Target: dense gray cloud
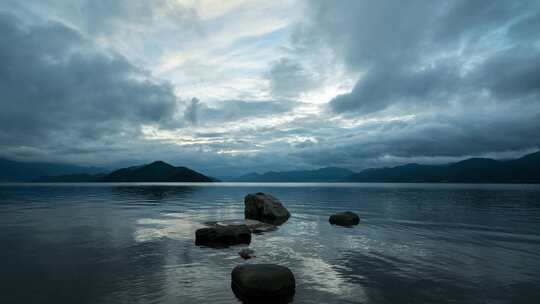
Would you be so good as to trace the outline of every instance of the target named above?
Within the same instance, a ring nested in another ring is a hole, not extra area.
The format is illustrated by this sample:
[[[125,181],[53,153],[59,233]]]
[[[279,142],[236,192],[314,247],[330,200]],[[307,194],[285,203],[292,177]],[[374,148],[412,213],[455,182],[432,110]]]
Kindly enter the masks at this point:
[[[346,61],[350,69],[361,71],[363,75],[350,93],[338,96],[331,101],[332,110],[341,113],[355,112],[366,114],[385,109],[393,104],[414,103],[438,103],[457,98],[469,98],[471,91],[485,90],[501,98],[509,96],[528,98],[530,93],[537,93],[539,69],[538,60],[540,53],[538,46],[539,37],[531,34],[531,28],[538,24],[540,5],[537,1],[433,1],[341,1],[337,3],[322,1],[312,1],[314,24],[312,35],[319,35]]]
[[[301,39],[305,40],[322,40],[326,42],[341,56],[346,60],[348,67],[354,69],[381,60],[390,61],[403,58],[403,60],[416,56],[414,52],[421,43],[420,38],[426,35],[429,29],[425,26],[438,17],[433,14],[437,12],[438,4],[434,1],[423,1],[419,0],[407,1],[332,1],[316,0],[309,2],[311,28],[312,32],[307,31],[303,34],[312,34],[319,39]]]
[[[502,100],[517,99],[525,99],[529,102],[540,102],[540,50],[523,42],[524,44],[500,51],[486,59],[485,62],[478,67],[467,80],[479,89],[486,88],[497,97]],[[526,99],[533,96],[533,100]]]
[[[382,110],[395,103],[417,103],[440,102],[448,101],[456,89],[466,89],[460,82],[462,81],[456,68],[451,66],[446,65],[426,68],[421,70],[417,70],[410,67],[388,64],[380,64],[374,66],[368,70],[365,76],[357,83],[352,92],[337,96],[331,101],[332,109],[337,112],[345,112],[352,111],[367,114]]]
[[[138,135],[142,124],[156,124],[163,127],[174,126],[177,103],[172,87],[168,83],[156,81],[144,71],[132,65],[119,54],[101,51],[74,30],[60,23],[49,23],[38,26],[25,26],[14,17],[2,12],[0,20],[0,90],[2,97],[0,101],[0,145],[7,146],[57,147],[63,145],[75,146],[79,143],[103,140],[117,140],[121,137],[131,138]]]
[[[61,23],[74,29],[87,39],[93,41],[101,46],[114,50],[127,58],[132,63],[138,66],[144,66],[148,71],[153,66],[158,65],[164,52],[171,48],[179,48],[191,39],[196,39],[205,34],[199,26],[199,17],[193,9],[176,0],[36,0],[2,0],[0,4],[0,11],[5,11],[19,18],[21,22],[30,25],[37,25],[51,21]]]
[[[294,38],[300,49],[328,47],[351,73],[359,73],[358,81],[350,92],[336,96],[329,101],[329,116],[336,115],[345,119],[375,121],[344,129],[336,125],[333,132],[316,127],[312,130],[303,130],[303,135],[325,138],[303,150],[291,150],[292,155],[305,162],[319,166],[332,164],[360,168],[367,166],[416,159],[457,159],[468,156],[507,153],[514,155],[537,149],[540,145],[534,134],[540,133],[540,36],[533,34],[540,29],[540,3],[536,1],[507,2],[503,1],[336,1],[309,1],[308,20],[300,27]]]
[[[287,15],[301,15],[279,8],[269,27],[251,28],[259,18],[247,18],[248,24],[235,23],[239,16],[250,16],[262,3],[244,5],[238,10],[201,3],[202,10],[174,0],[145,1],[141,0],[89,1],[18,1],[6,0],[0,4],[0,26],[0,156],[23,159],[64,161],[100,164],[104,162],[132,164],[159,159],[185,165],[219,176],[240,174],[244,172],[340,166],[354,169],[416,161],[440,163],[470,156],[517,156],[540,146],[540,62],[540,1],[378,1],[346,0],[340,1],[306,0],[299,24],[287,29]],[[176,75],[182,76],[168,81],[155,78]],[[290,31],[291,39],[282,38]]]
[[[540,113],[509,113],[505,115],[502,111],[496,115],[480,115],[476,112],[467,113],[437,113],[427,114],[410,121],[378,122],[345,132],[341,138],[335,138],[328,141],[307,152],[297,152],[299,158],[308,159],[314,166],[321,166],[330,164],[339,165],[345,165],[351,168],[361,169],[367,167],[389,165],[406,162],[423,162],[430,158],[440,159],[444,162],[451,160],[461,160],[464,156],[477,155],[489,155],[494,152],[517,151],[509,155],[515,157],[521,156],[525,151],[531,151],[540,146],[540,141],[536,135],[540,132]]]

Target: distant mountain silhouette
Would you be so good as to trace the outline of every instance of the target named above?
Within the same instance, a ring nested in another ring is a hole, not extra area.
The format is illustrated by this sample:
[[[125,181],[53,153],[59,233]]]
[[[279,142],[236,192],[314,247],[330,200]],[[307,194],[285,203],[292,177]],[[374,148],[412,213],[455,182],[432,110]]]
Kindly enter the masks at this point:
[[[77,166],[75,165],[52,163],[30,162],[22,162],[3,159],[0,159],[0,182],[24,182],[31,181],[37,178],[44,176],[66,175],[71,174],[94,174],[105,171],[101,168]]]
[[[136,166],[120,169],[107,174],[81,174],[43,177],[33,180],[36,182],[212,182],[217,180],[185,167],[176,167],[161,161],[156,161],[146,165]]]
[[[217,180],[185,167],[176,167],[161,161],[155,161],[153,163],[141,166],[136,166],[117,170],[103,177],[98,181],[105,182],[212,182]]]
[[[267,172],[263,174],[251,173],[238,177],[229,179],[229,181],[244,182],[338,182],[354,173],[354,172],[347,169],[332,167],[327,167],[315,170],[292,171],[272,172],[274,171]]]
[[[540,183],[540,151],[512,160],[497,160],[486,158],[471,158],[459,162],[443,165],[431,165],[409,164],[390,168],[368,169],[345,178],[343,181],[352,182],[452,182],[475,183]]]

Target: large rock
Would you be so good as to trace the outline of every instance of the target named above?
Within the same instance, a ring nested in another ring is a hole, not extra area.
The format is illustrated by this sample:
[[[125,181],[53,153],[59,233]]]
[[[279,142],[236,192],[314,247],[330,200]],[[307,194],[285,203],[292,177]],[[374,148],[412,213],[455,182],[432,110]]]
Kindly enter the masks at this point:
[[[245,219],[253,219],[261,221],[278,225],[286,222],[290,215],[289,211],[284,207],[278,199],[273,196],[269,194],[258,192],[258,193],[246,195],[244,200],[245,206]]]
[[[218,226],[206,228],[203,228],[196,230],[196,245],[203,245],[213,247],[224,247],[232,245],[241,244],[249,244],[251,241],[251,232],[249,228],[245,225],[233,225],[229,226]]]
[[[286,267],[273,264],[244,264],[234,268],[231,275],[232,279],[231,287],[236,296],[241,300],[256,303],[286,303],[293,299],[295,292],[295,279],[293,273]]]
[[[343,212],[335,214],[331,216],[330,215],[329,221],[331,224],[343,226],[349,226],[358,225],[360,220],[358,215],[352,212],[348,211],[347,212]]]

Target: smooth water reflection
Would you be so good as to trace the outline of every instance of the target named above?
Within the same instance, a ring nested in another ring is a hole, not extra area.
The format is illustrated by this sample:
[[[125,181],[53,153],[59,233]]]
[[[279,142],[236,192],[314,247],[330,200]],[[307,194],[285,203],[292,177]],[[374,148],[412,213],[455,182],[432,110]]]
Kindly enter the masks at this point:
[[[260,184],[116,185],[0,185],[0,287],[0,303],[238,303],[230,288],[230,271],[238,264],[245,263],[236,253],[245,246],[218,249],[194,246],[194,232],[206,222],[243,218],[243,196],[251,192],[266,191],[278,196],[293,216],[276,231],[255,235],[250,246],[258,256],[247,263],[277,263],[290,267],[298,281],[295,303],[535,303],[540,296],[540,186],[521,185],[335,184]],[[328,225],[328,215],[343,210],[353,210],[361,216],[361,224],[353,229]]]

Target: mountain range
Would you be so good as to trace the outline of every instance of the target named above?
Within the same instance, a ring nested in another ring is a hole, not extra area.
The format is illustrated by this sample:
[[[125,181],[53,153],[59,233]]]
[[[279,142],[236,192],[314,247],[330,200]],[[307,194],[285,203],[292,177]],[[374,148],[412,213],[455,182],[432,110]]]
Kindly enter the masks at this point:
[[[471,158],[461,161],[449,164],[441,165],[423,165],[414,163],[388,168],[368,169],[347,177],[344,181],[351,182],[448,182],[471,183],[540,183],[540,151],[535,153],[529,154],[517,159],[509,160],[497,160],[486,158]]]
[[[437,182],[482,183],[540,183],[540,151],[516,159],[508,160],[498,160],[487,158],[471,158],[453,163],[441,165],[425,165],[413,163],[392,167],[367,169],[357,173],[347,169],[333,167],[329,167],[313,170],[306,170],[258,173],[252,173],[232,178],[225,179],[226,181],[241,182]],[[186,167],[178,167],[159,161],[144,165],[125,168],[105,174],[103,169],[62,164],[38,163],[26,163],[0,159],[0,182],[21,182],[25,181],[46,182],[213,182],[218,180],[193,170]]]
[[[185,167],[176,167],[162,161],[156,161],[149,164],[125,168],[114,171],[108,174],[74,174],[58,176],[46,176],[35,179],[34,182],[213,182],[217,180]]]
[[[314,170],[301,171],[267,172],[262,174],[252,173],[235,178],[228,179],[228,181],[249,182],[431,182],[438,183],[443,182],[476,183],[540,183],[540,151],[512,160],[498,160],[487,158],[471,158],[453,163],[441,165],[425,165],[413,163],[387,168],[372,168],[356,173],[346,169],[330,167]]]
[[[241,182],[339,182],[356,173],[350,170],[336,167],[326,167],[315,170],[288,171],[276,172],[272,171],[261,174],[257,173],[251,173],[237,177],[228,179],[228,181]]]

